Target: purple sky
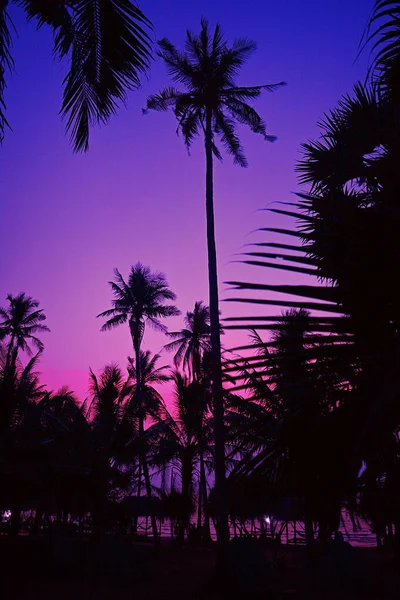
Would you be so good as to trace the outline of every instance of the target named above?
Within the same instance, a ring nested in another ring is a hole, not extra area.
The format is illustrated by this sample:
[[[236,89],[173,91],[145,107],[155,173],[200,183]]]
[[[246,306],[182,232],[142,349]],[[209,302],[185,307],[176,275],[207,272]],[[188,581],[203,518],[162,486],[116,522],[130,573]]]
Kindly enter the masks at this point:
[[[109,125],[93,132],[89,154],[74,156],[58,113],[61,103],[61,83],[66,67],[51,58],[52,36],[46,29],[37,32],[33,23],[27,24],[20,9],[12,12],[19,36],[14,45],[16,72],[10,80],[6,98],[12,131],[7,133],[1,153],[0,304],[4,306],[6,294],[23,291],[39,300],[46,313],[51,333],[42,335],[46,348],[40,364],[44,382],[54,388],[67,383],[83,398],[87,394],[88,366],[96,370],[111,360],[125,366],[127,355],[132,353],[128,327],[102,334],[95,315],[109,307],[111,296],[107,283],[115,266],[126,276],[131,265],[139,261],[165,273],[182,312],[191,309],[196,299],[207,299],[203,142],[195,143],[190,158],[176,130],[173,114],[140,114],[148,95],[169,83],[162,62],[157,58],[141,90],[130,94],[127,105]],[[222,282],[233,279],[256,280],[268,278],[270,283],[288,281],[288,274],[259,270],[234,263],[244,243],[261,238],[251,231],[281,220],[257,211],[275,200],[289,201],[291,192],[298,191],[294,169],[301,143],[318,135],[317,120],[366,73],[367,53],[354,63],[363,31],[374,0],[305,0],[282,0],[278,2],[251,0],[249,10],[228,0],[182,1],[150,0],[139,5],[153,22],[155,40],[166,36],[181,47],[187,27],[197,32],[201,16],[221,24],[229,41],[236,36],[254,39],[259,47],[243,71],[240,83],[254,85],[286,80],[288,87],[262,97],[256,106],[279,141],[271,145],[246,130],[240,131],[250,165],[248,170],[233,166],[230,158],[216,165],[215,182],[216,229],[221,298],[230,296]],[[143,346],[157,352],[166,342],[162,335],[147,330]],[[251,313],[252,308],[223,303],[223,315]],[[227,333],[223,343],[229,347],[239,340],[238,334]],[[182,317],[169,320],[170,329],[180,329]]]

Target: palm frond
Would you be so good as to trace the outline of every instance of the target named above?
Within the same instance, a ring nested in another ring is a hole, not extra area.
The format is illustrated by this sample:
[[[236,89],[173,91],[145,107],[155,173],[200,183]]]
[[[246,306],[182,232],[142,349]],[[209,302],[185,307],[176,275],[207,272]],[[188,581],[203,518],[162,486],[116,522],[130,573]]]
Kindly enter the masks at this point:
[[[234,79],[245,61],[255,49],[255,43],[246,39],[236,39],[229,48],[218,23],[212,33],[206,19],[202,18],[200,25],[200,31],[198,36],[187,30],[185,45],[185,52],[181,52],[166,38],[160,41],[158,55],[164,60],[169,74],[173,80],[185,86],[185,92],[180,92],[174,88],[169,88],[148,98],[147,109],[162,110],[173,109],[178,122],[178,131],[182,132],[186,146],[189,148],[200,132],[205,132],[205,121],[206,105],[211,109],[213,122],[213,133],[220,134],[225,150],[233,155],[235,164],[246,166],[247,162],[234,127],[236,121],[249,126],[253,132],[262,134],[265,140],[274,141],[274,136],[267,135],[264,122],[254,109],[246,104],[245,100],[257,98],[263,90],[273,91],[283,86],[285,82],[249,87],[238,87]],[[213,136],[212,143],[212,153],[219,160],[223,159]]]
[[[398,1],[394,0],[376,0],[373,13],[371,17],[364,35],[365,44],[372,43],[371,53],[376,52],[374,59],[369,70],[369,75],[372,76],[372,82],[380,91],[384,95],[392,95],[394,99],[399,100],[399,89],[400,55],[400,10]]]
[[[234,97],[225,100],[225,104],[233,117],[240,123],[248,126],[253,133],[261,134],[266,141],[275,141],[276,137],[267,134],[266,125],[254,108]]]
[[[172,87],[168,87],[161,91],[157,94],[152,95],[147,98],[147,104],[146,109],[142,110],[145,115],[149,110],[164,111],[171,107],[175,105],[177,101],[181,94],[179,91]]]
[[[260,96],[262,91],[268,91],[272,92],[278,89],[287,85],[284,81],[273,84],[266,84],[258,86],[254,86],[242,87],[234,86],[222,91],[222,96],[228,99],[235,98],[240,101],[243,102],[247,100],[251,100],[256,99]]]
[[[83,0],[73,6],[73,38],[70,69],[64,81],[64,90],[61,114],[67,118],[66,126],[71,136],[71,140],[76,151],[87,151],[89,144],[89,130],[92,125],[99,123],[107,123],[112,115],[116,113],[118,106],[126,101],[126,92],[138,87],[140,83],[140,76],[148,69],[151,57],[151,45],[148,30],[150,23],[140,10],[129,0],[109,0],[105,2],[98,0]]]
[[[14,68],[14,62],[10,51],[12,44],[12,36],[10,30],[14,27],[7,10],[7,6],[8,2],[3,2],[0,8],[0,144],[3,140],[6,128],[10,127],[5,115],[6,106],[5,103],[4,96],[6,88],[6,78],[7,74],[12,72]]]
[[[234,121],[219,112],[215,117],[215,132],[220,135],[222,143],[227,152],[233,156],[234,164],[237,164],[242,167],[247,167],[248,165],[247,160],[244,154],[239,138],[235,132]]]
[[[178,51],[174,45],[165,37],[158,42],[159,49],[157,54],[166,63],[168,73],[174,81],[186,85],[190,85],[193,75],[195,71],[190,61],[186,55]]]

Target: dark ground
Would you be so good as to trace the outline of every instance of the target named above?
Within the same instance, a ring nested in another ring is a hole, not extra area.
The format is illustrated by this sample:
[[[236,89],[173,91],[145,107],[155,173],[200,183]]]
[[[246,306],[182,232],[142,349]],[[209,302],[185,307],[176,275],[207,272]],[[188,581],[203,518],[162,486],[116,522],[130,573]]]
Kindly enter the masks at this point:
[[[398,600],[400,596],[400,579],[399,572],[388,552],[373,548],[353,548],[346,544],[339,546],[332,544],[329,549],[316,548],[311,565],[304,547],[265,548],[245,540],[230,545],[231,571],[218,587],[214,572],[215,548],[194,546],[179,548],[172,542],[163,539],[158,556],[154,556],[152,545],[145,543],[132,544],[122,540],[109,539],[100,544],[59,537],[50,540],[24,537],[14,538],[0,537],[0,598],[6,600],[129,600],[199,599],[214,600],[226,598],[252,598],[348,600],[355,598],[386,599]]]

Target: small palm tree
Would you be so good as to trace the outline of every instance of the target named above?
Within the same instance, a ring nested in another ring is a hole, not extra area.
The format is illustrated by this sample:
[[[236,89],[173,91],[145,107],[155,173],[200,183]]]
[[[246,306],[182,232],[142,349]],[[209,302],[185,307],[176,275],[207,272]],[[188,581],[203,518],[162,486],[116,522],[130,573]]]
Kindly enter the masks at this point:
[[[128,371],[132,388],[130,404],[128,410],[129,418],[134,420],[140,423],[141,418],[144,422],[149,418],[156,423],[165,418],[168,413],[161,395],[153,385],[160,385],[170,380],[170,376],[165,373],[166,365],[158,367],[157,363],[160,359],[160,355],[156,353],[153,357],[150,351],[140,351],[140,377],[141,387],[140,402],[137,402],[138,397],[137,390],[137,374],[134,360],[128,356]],[[138,439],[139,446],[145,445],[139,453],[146,457],[147,464],[147,453],[146,442],[148,435],[145,439]],[[138,498],[141,494],[141,481],[142,473],[141,464],[139,464],[139,469],[137,491]],[[144,424],[139,424],[139,429],[144,431]]]
[[[159,353],[152,356],[151,351],[140,351],[140,378],[142,389],[142,396],[148,395],[149,403],[144,405],[144,409],[148,411],[149,416],[153,416],[154,410],[157,410],[156,405],[156,401],[163,406],[163,401],[162,397],[159,393],[153,386],[162,384],[170,380],[170,376],[166,374],[167,365],[156,366],[161,357]],[[134,384],[133,393],[133,397],[135,396],[137,379],[138,379],[134,358],[128,357],[128,370],[131,380]]]
[[[33,452],[38,449],[39,412],[37,406],[45,395],[44,386],[40,384],[39,375],[36,370],[40,352],[34,355],[24,367],[18,358],[16,348],[10,361],[9,351],[0,345],[0,454],[2,458],[1,470],[0,474],[3,482],[1,493],[1,502],[5,502],[8,495],[11,499],[10,506],[12,510],[11,525],[11,533],[18,533],[20,522],[20,514],[23,502],[27,497],[26,487],[33,481],[32,466],[35,462],[32,456]]]
[[[116,111],[118,104],[126,100],[126,90],[137,88],[140,82],[140,75],[147,71],[151,58],[151,41],[148,32],[152,25],[138,7],[129,0],[81,0],[77,1],[5,0],[0,5],[0,142],[8,125],[5,113],[4,93],[6,86],[6,73],[14,71],[14,63],[11,51],[14,28],[7,6],[12,3],[22,6],[28,20],[34,19],[39,27],[48,26],[54,34],[53,55],[59,59],[69,59],[69,71],[63,81],[64,88],[61,114],[68,119],[66,126],[76,151],[88,150],[89,128],[96,123],[106,123]]]
[[[91,383],[90,381],[91,402],[89,410],[89,415],[95,441],[96,457],[94,471],[96,494],[93,500],[93,510],[94,530],[96,534],[102,533],[103,529],[111,475],[112,462],[116,460],[123,449],[135,434],[131,422],[129,429],[125,426],[124,419],[127,405],[130,395],[130,389],[129,380],[124,379],[120,368],[115,365],[106,365],[98,378],[93,371],[90,371]]]
[[[36,334],[50,331],[48,327],[42,323],[47,319],[42,309],[38,309],[39,302],[28,296],[24,292],[14,296],[10,294],[7,296],[8,306],[7,308],[0,307],[0,340],[8,339],[8,348],[6,365],[9,363],[13,354],[16,356],[19,350],[25,351],[28,355],[32,355],[31,344],[37,348],[37,350],[42,351],[44,347],[43,342],[38,338]]]
[[[39,374],[36,370],[41,352],[36,353],[29,361],[26,366],[23,366],[17,355],[15,348],[13,352],[12,358],[9,357],[9,350],[4,349],[4,346],[0,346],[0,431],[7,429],[15,430],[23,416],[25,411],[28,406],[40,401],[45,396],[45,390],[44,386],[40,384]]]
[[[155,464],[161,464],[164,468],[166,464],[171,463],[179,470],[181,478],[181,486],[179,518],[180,524],[178,538],[183,543],[185,533],[189,528],[190,516],[193,509],[194,473],[195,467],[199,458],[200,442],[203,426],[203,397],[202,384],[197,381],[191,382],[187,376],[175,371],[172,375],[174,386],[174,417],[167,412],[164,419],[156,429],[158,433],[153,458]]]
[[[210,321],[209,308],[201,301],[195,302],[194,310],[187,312],[184,320],[185,328],[177,332],[167,332],[167,336],[174,340],[163,347],[168,351],[175,351],[174,362],[178,368],[183,362],[183,367],[186,368],[193,381],[201,379],[201,365],[203,353],[211,351],[210,334]]]
[[[263,90],[273,91],[284,83],[249,87],[237,86],[235,79],[246,60],[255,49],[254,42],[237,38],[231,47],[227,45],[219,25],[216,25],[213,35],[209,29],[208,22],[202,18],[200,34],[197,36],[188,31],[186,38],[186,52],[181,52],[167,39],[160,40],[158,55],[165,61],[169,73],[174,81],[185,86],[186,91],[181,91],[171,86],[148,98],[147,110],[165,111],[172,107],[178,122],[178,131],[181,131],[188,149],[199,134],[204,134],[206,159],[206,203],[211,339],[215,428],[215,458],[216,486],[219,499],[220,526],[218,536],[221,548],[229,537],[228,517],[227,513],[223,429],[224,411],[222,385],[217,266],[214,221],[213,192],[213,157],[222,158],[215,139],[220,138],[223,146],[233,157],[234,163],[246,168],[247,162],[239,138],[235,130],[236,123],[247,125],[253,132],[261,135],[266,141],[274,141],[274,137],[267,134],[265,123],[249,102],[259,97]]]
[[[186,313],[185,322],[185,328],[178,332],[168,332],[167,336],[173,338],[173,341],[163,347],[167,350],[176,351],[174,359],[175,364],[178,368],[182,362],[193,382],[202,380],[204,373],[202,368],[203,356],[211,351],[210,330],[210,321],[209,308],[201,301],[195,302],[194,310]],[[198,494],[198,527],[201,526],[202,513],[206,506],[207,498],[206,478],[204,456],[203,426],[199,433],[199,449],[200,471]],[[206,415],[206,404],[204,395],[205,387],[200,385],[198,391],[203,393],[203,411],[202,424]]]
[[[93,490],[98,498],[99,490],[93,478],[94,470],[98,457],[95,437],[86,416],[86,402],[81,404],[73,392],[65,386],[54,392],[47,392],[44,398],[37,404],[40,420],[40,425],[33,423],[31,429],[39,439],[28,457],[28,464],[31,468],[33,451],[38,453],[38,493],[32,496],[37,499],[33,532],[38,533],[44,512],[49,506],[49,498],[52,506],[56,505],[59,518],[67,522],[69,513],[83,513],[90,510],[90,500],[94,497]]]
[[[165,276],[161,273],[152,273],[149,268],[137,263],[131,270],[127,282],[116,268],[115,270],[115,280],[109,283],[113,292],[112,308],[100,313],[98,317],[108,318],[100,330],[106,331],[128,322],[135,354],[136,398],[139,415],[139,436],[143,438],[144,430],[144,421],[141,374],[140,363],[140,349],[146,324],[161,332],[166,333],[166,327],[161,323],[160,319],[181,314],[175,305],[164,303],[168,301],[173,301],[177,298],[169,288]],[[150,481],[148,467],[144,456],[142,456],[140,462],[142,466],[145,478],[147,493],[150,499],[151,494]],[[156,540],[157,532],[154,518],[152,518],[153,533]]]

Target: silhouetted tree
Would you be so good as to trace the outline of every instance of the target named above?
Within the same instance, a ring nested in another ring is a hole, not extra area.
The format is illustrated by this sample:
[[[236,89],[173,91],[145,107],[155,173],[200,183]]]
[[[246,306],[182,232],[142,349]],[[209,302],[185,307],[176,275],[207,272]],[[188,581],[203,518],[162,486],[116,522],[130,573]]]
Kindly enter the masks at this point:
[[[147,71],[151,58],[151,40],[149,36],[150,22],[136,5],[129,0],[72,0],[68,1],[18,0],[4,0],[0,7],[0,142],[8,125],[5,114],[4,94],[6,85],[6,74],[15,68],[11,51],[14,28],[8,9],[12,1],[24,9],[28,20],[34,19],[39,27],[48,26],[54,34],[53,55],[59,59],[68,59],[69,70],[63,81],[63,98],[61,114],[67,118],[66,127],[76,151],[88,150],[89,128],[96,123],[107,123],[118,107],[126,98],[126,90],[138,88],[141,75]]]
[[[177,296],[169,289],[165,276],[161,273],[152,273],[149,268],[138,263],[131,268],[127,283],[117,268],[114,272],[115,281],[109,282],[113,293],[112,308],[101,313],[97,316],[108,319],[102,327],[103,332],[128,322],[135,354],[136,392],[136,398],[139,414],[139,437],[143,438],[144,428],[144,417],[142,397],[142,385],[140,375],[140,349],[146,323],[158,331],[166,333],[166,327],[161,323],[160,319],[180,314],[179,310],[173,305],[164,303],[168,301],[174,301]],[[151,488],[148,467],[144,456],[141,456],[140,462],[143,469],[147,494],[150,500],[151,494]],[[152,526],[155,539],[157,539],[157,529],[155,519],[152,515]]]
[[[43,350],[44,346],[42,342],[35,334],[50,331],[48,327],[42,323],[47,319],[42,309],[38,309],[39,302],[26,295],[24,292],[14,296],[10,294],[7,296],[8,308],[0,307],[0,340],[7,340],[8,344],[7,357],[5,367],[6,370],[13,355],[16,357],[20,349],[29,355],[33,354],[29,344],[33,344],[39,351]]]
[[[113,463],[124,454],[124,449],[139,432],[135,429],[134,424],[131,420],[128,428],[125,421],[128,404],[131,396],[131,388],[129,379],[124,379],[120,368],[115,365],[106,365],[102,371],[99,378],[90,370],[91,381],[90,385],[91,399],[89,414],[93,432],[95,445],[95,458],[93,468],[93,477],[96,491],[93,497],[93,513],[94,533],[100,535],[104,532],[107,503],[111,480]]]
[[[173,462],[181,474],[181,485],[178,540],[183,543],[185,532],[188,532],[191,513],[193,509],[194,485],[194,469],[199,459],[200,447],[200,441],[202,441],[204,452],[204,425],[203,421],[204,415],[203,403],[204,395],[201,382],[197,381],[191,382],[187,376],[176,371],[171,375],[174,383],[174,416],[168,414],[157,429],[159,433],[155,448],[155,454],[154,459],[156,463],[163,465]]]
[[[154,386],[167,382],[171,377],[164,372],[168,367],[164,365],[158,368],[157,363],[160,359],[160,354],[151,355],[150,351],[140,351],[140,375],[141,389],[140,400],[138,403],[137,386],[137,378],[135,362],[132,358],[128,358],[128,370],[132,384],[131,400],[129,406],[129,419],[135,419],[138,424],[141,417],[145,421],[150,418],[154,423],[165,418],[166,408],[163,399],[161,395]],[[138,438],[138,444],[144,446],[142,450],[138,452],[139,456],[142,454],[147,457],[149,450],[146,446],[149,437],[145,435],[144,439]],[[137,494],[140,498],[141,490],[142,466],[139,462],[137,489]]]
[[[204,353],[209,353],[211,349],[210,334],[210,323],[209,308],[201,301],[196,302],[193,311],[186,312],[185,321],[185,328],[177,332],[168,332],[166,335],[174,340],[164,347],[167,351],[176,351],[174,358],[175,365],[179,367],[181,363],[187,370],[193,381],[201,382],[203,375],[202,365]],[[206,506],[207,500],[207,485],[204,459],[203,442],[201,438],[199,440],[199,447],[200,473],[198,491],[198,516],[197,523],[199,529],[202,523],[202,513]],[[206,402],[204,397],[203,405],[204,417],[206,410]],[[198,388],[199,392],[206,390],[204,385]]]
[[[261,134],[265,140],[274,141],[274,137],[267,135],[265,122],[248,102],[258,98],[263,90],[271,91],[284,84],[266,85],[251,87],[237,86],[235,79],[246,60],[255,49],[255,43],[242,39],[236,39],[231,47],[226,44],[219,24],[211,34],[207,21],[202,18],[199,36],[187,31],[185,52],[181,52],[167,39],[160,40],[158,54],[164,61],[173,80],[184,85],[186,90],[182,92],[172,86],[148,98],[147,109],[162,111],[172,108],[178,121],[178,130],[182,132],[185,143],[188,147],[200,133],[204,134],[206,158],[206,201],[211,339],[215,432],[215,469],[217,492],[220,501],[218,536],[221,551],[229,537],[228,517],[226,503],[225,464],[223,430],[224,413],[221,370],[221,360],[217,266],[214,221],[213,192],[213,157],[222,158],[216,144],[216,138],[220,137],[223,146],[233,157],[235,164],[245,167],[247,162],[235,128],[236,123],[245,124],[255,133]]]
[[[181,362],[193,380],[200,380],[201,376],[201,370],[202,356],[205,351],[209,352],[211,348],[210,339],[210,321],[209,308],[201,301],[195,303],[193,311],[187,311],[184,322],[186,327],[181,330],[176,332],[167,332],[167,336],[174,340],[163,347],[169,351],[175,351],[174,362],[177,367],[181,366]]]

